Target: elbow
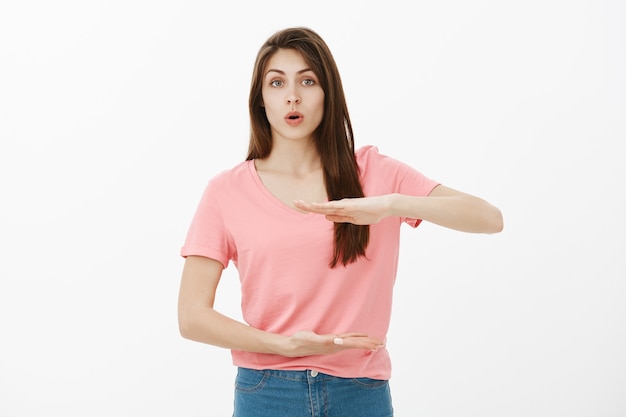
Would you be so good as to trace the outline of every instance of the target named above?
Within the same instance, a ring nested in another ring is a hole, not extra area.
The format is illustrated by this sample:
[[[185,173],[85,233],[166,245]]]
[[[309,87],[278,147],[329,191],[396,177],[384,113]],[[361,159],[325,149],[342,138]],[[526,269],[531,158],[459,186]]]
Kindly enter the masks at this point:
[[[179,333],[182,338],[187,339],[191,339],[190,334],[191,332],[189,326],[188,327],[187,323],[184,323],[179,320],[179,324],[178,329],[179,327]]]
[[[178,324],[179,334],[185,339],[193,339],[193,322],[191,319],[191,315],[183,310],[179,309],[178,314]]]
[[[201,306],[188,306],[182,305],[178,311],[178,324],[179,334],[185,339],[196,341],[202,341],[206,342],[208,336],[211,331],[212,315],[213,309]]]
[[[496,208],[494,208],[493,212],[490,217],[488,223],[487,233],[492,234],[503,232],[502,231],[504,227],[504,223],[502,214],[500,210]]]

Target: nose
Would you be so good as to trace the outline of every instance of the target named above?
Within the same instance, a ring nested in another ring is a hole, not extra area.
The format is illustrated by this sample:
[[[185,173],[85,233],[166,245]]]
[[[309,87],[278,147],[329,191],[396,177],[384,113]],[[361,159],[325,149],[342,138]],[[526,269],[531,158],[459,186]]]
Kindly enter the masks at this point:
[[[297,90],[298,89],[293,86],[291,86],[286,92],[286,100],[288,104],[299,104],[301,100],[301,98]]]
[[[290,104],[299,104],[301,100],[302,99],[298,96],[294,94],[289,94],[287,97],[287,103]]]

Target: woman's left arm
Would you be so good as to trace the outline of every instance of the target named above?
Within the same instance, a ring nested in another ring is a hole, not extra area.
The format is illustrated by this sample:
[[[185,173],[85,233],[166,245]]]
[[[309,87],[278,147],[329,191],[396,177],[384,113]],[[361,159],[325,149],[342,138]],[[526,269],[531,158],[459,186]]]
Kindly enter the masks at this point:
[[[503,217],[499,209],[481,198],[453,189],[443,185],[438,185],[431,192],[428,197],[415,197],[406,195],[394,194],[389,195],[390,200],[389,211],[390,215],[400,216],[420,219],[452,229],[472,233],[497,233],[503,230]]]
[[[385,217],[390,216],[398,216],[419,219],[452,229],[472,233],[497,233],[503,230],[503,218],[500,210],[486,201],[478,197],[458,191],[443,185],[437,185],[427,197],[421,197],[399,194],[389,194],[380,196],[346,199],[322,203],[310,203],[296,200],[295,205],[302,210],[317,213],[324,214],[328,220],[336,222],[348,222],[356,224],[375,224]]]

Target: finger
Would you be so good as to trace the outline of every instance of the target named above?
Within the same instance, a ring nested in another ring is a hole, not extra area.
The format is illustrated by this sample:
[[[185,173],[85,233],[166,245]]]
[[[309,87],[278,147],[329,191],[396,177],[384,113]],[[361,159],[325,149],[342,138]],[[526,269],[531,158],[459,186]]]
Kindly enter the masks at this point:
[[[306,202],[302,200],[294,200],[294,205],[299,208],[305,210],[314,212],[322,214],[327,214],[336,213],[343,209],[343,206],[338,206],[338,203],[333,201],[329,202],[322,203],[312,202]]]
[[[333,338],[333,344],[342,346],[346,348],[360,348],[365,349],[376,350],[384,346],[384,342],[380,339],[371,337],[366,334],[362,333],[344,333],[337,336]]]
[[[322,202],[324,203],[316,202],[309,202],[302,200],[294,200],[294,204],[304,207],[319,209],[325,208],[334,203],[332,202]]]
[[[355,223],[356,221],[357,220],[352,217],[350,217],[333,214],[326,214],[325,216],[327,220],[337,223]]]
[[[343,339],[339,337],[337,337],[333,339],[333,343],[337,345],[343,345],[344,343]]]
[[[367,337],[367,335],[362,333],[356,333],[352,332],[354,333],[345,333],[333,336],[331,334],[333,344],[338,345],[343,345],[344,343],[344,339],[354,338],[358,338]]]
[[[337,337],[345,338],[356,337],[367,337],[369,336],[365,333],[359,332],[348,332],[346,333],[338,334]]]

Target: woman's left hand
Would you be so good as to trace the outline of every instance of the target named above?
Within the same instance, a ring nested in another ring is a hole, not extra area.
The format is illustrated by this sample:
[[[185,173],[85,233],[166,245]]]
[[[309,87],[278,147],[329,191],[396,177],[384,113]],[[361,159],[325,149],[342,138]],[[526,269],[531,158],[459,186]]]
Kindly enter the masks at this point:
[[[349,198],[321,203],[298,200],[294,201],[295,206],[299,209],[308,212],[323,214],[330,221],[340,223],[351,223],[359,225],[368,225],[377,223],[385,217],[389,208],[389,199],[384,196],[378,196],[358,198]]]

